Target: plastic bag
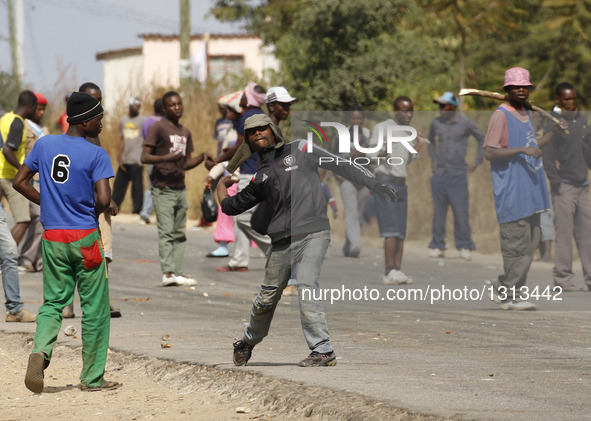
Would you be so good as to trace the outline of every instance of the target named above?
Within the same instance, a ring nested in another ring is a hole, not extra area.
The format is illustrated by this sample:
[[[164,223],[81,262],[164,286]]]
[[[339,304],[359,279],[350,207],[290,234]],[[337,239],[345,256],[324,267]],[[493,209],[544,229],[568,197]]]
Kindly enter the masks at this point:
[[[217,220],[218,211],[218,207],[214,197],[214,195],[211,189],[205,189],[204,191],[203,198],[201,202],[201,208],[204,220],[208,222],[213,222]]]

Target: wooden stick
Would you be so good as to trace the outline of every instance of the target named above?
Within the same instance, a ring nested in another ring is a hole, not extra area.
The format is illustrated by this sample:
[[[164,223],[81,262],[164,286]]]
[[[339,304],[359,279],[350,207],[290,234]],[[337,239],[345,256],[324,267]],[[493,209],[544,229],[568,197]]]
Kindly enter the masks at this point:
[[[462,89],[459,94],[461,96],[468,95],[472,95],[492,98],[505,101],[509,101],[507,95],[483,90],[471,89]],[[546,111],[532,104],[528,101],[525,101],[525,107],[539,113],[556,124],[560,125],[560,121],[555,117]],[[568,134],[568,130],[564,131]]]

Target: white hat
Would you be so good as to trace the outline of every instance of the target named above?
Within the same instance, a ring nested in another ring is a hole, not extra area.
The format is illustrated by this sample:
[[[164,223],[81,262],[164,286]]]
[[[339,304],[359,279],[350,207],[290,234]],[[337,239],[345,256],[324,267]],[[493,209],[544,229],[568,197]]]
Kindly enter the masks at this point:
[[[271,87],[267,92],[265,98],[265,103],[279,102],[284,103],[288,103],[296,101],[296,98],[292,97],[284,87],[279,86],[277,87]]]
[[[137,105],[141,104],[141,100],[139,96],[133,96],[129,99],[128,104],[130,106]]]

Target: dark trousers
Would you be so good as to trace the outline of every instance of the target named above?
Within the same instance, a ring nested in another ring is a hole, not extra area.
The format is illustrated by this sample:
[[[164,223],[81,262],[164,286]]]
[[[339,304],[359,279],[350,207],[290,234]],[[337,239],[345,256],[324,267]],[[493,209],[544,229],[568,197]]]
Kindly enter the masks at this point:
[[[446,220],[448,207],[451,206],[454,216],[454,235],[455,245],[457,249],[463,249],[474,250],[475,246],[472,240],[469,218],[469,201],[467,173],[458,176],[438,175],[434,174],[431,178],[432,195],[434,208],[432,235],[432,240],[428,248],[445,250],[445,246],[446,228]]]
[[[493,283],[495,287],[506,286],[508,294],[510,288],[514,287],[519,296],[520,288],[525,285],[528,272],[532,262],[535,251],[538,249],[541,237],[540,218],[540,213],[532,215],[518,220],[500,224],[500,242],[504,265],[504,275],[498,276],[498,281]]]
[[[114,183],[112,198],[119,208],[125,196],[129,182],[131,181],[132,187],[133,213],[138,213],[142,210],[143,196],[143,166],[135,164],[126,164],[122,166],[126,169],[123,171],[120,166],[117,171]]]

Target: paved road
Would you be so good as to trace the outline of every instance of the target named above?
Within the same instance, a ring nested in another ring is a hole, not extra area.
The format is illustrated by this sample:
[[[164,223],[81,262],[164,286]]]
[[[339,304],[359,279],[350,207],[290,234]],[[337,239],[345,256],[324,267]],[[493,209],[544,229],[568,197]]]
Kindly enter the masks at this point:
[[[477,299],[482,292],[482,281],[500,274],[501,257],[476,255],[470,263],[459,259],[431,260],[423,256],[426,250],[410,243],[405,254],[405,271],[413,276],[416,282],[396,294],[413,298],[406,301],[386,300],[387,288],[380,283],[382,253],[381,249],[365,247],[360,259],[343,258],[336,240],[324,264],[321,286],[357,296],[364,290],[378,300],[339,300],[326,306],[328,323],[339,360],[336,367],[304,370],[295,364],[309,353],[302,335],[296,303],[290,298],[282,300],[268,338],[255,348],[249,367],[237,369],[270,377],[359,394],[394,407],[443,418],[507,420],[524,419],[548,420],[567,419],[591,419],[589,392],[591,384],[590,292],[564,293],[560,302],[547,296],[537,301],[540,310],[533,312],[505,312],[486,298]],[[240,336],[263,274],[264,258],[258,256],[253,259],[250,271],[241,273],[217,273],[214,266],[226,263],[226,259],[207,259],[203,256],[215,246],[210,232],[189,230],[185,272],[199,280],[198,287],[161,287],[155,226],[141,226],[124,216],[114,220],[115,260],[111,268],[111,297],[124,316],[111,322],[111,347],[139,355],[196,363],[222,370],[235,370],[231,361],[232,341]],[[24,300],[32,311],[41,304],[41,275],[25,274],[21,279]],[[551,264],[533,263],[529,284],[541,295],[551,280]],[[2,323],[1,330],[8,332],[34,332],[34,326]],[[446,290],[460,300],[429,300]],[[160,344],[163,333],[171,336],[171,349],[161,349]],[[60,336],[60,340],[75,344],[80,341]],[[72,324],[79,328],[80,321],[78,317]],[[427,301],[418,300],[421,293],[427,297]],[[472,299],[463,299],[463,294],[472,294]],[[77,299],[74,308],[80,313]]]

